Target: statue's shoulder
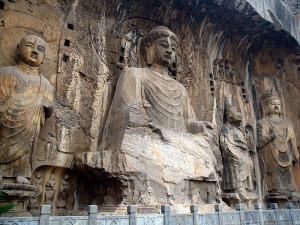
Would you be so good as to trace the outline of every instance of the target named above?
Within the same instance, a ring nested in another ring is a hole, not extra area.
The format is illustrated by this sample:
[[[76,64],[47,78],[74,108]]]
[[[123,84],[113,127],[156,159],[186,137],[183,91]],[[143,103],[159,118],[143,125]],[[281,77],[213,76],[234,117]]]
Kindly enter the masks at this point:
[[[7,66],[5,67],[1,67],[0,70],[0,76],[8,76],[14,73],[12,72],[14,71],[16,67],[14,66]]]
[[[51,86],[52,87],[51,83],[50,82],[47,78],[42,75],[41,76],[41,83],[45,85],[46,86]]]
[[[44,92],[44,95],[48,96],[46,97],[49,98],[52,102],[53,98],[53,90],[52,85],[48,79],[41,75],[41,84],[43,88]]]
[[[282,120],[282,122],[288,125],[289,126],[293,126],[293,124],[291,120],[289,118],[283,117]]]
[[[141,76],[141,75],[146,73],[149,72],[149,69],[145,68],[140,68],[132,67],[128,67],[130,68],[126,68],[123,73],[124,74],[128,75],[126,74],[128,74],[136,76]]]
[[[149,72],[147,68],[140,68],[130,67],[126,69],[125,69],[122,74],[121,77],[124,79],[129,79],[140,80],[146,77],[146,74]]]
[[[257,125],[263,126],[267,124],[269,124],[269,122],[267,118],[264,118],[260,119],[257,123]]]

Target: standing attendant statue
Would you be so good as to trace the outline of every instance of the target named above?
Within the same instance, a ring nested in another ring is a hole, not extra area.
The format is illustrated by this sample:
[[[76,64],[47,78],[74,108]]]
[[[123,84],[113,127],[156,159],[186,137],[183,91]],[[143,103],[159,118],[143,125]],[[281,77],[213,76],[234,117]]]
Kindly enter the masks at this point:
[[[242,114],[236,110],[237,108],[227,103],[225,112],[227,121],[222,127],[220,134],[220,145],[222,152],[224,164],[223,189],[224,193],[237,193],[237,200],[244,202],[249,200],[248,192],[252,192],[254,188],[253,181],[253,163],[248,146],[245,129],[243,125],[242,118]]]
[[[265,169],[265,179],[269,198],[291,198],[291,193],[295,191],[293,177],[293,161],[299,162],[299,155],[296,146],[295,132],[291,121],[283,117],[282,112],[281,100],[277,92],[273,89],[269,90],[266,90],[263,95],[261,101],[264,113],[264,117],[257,123],[258,135],[258,147],[262,149],[263,162]]]
[[[26,178],[30,178],[32,174],[31,161],[31,155],[37,141],[40,130],[40,126],[44,124],[44,120],[52,115],[53,107],[53,94],[52,87],[49,81],[39,73],[39,67],[44,58],[46,43],[40,38],[34,35],[30,35],[24,37],[18,46],[19,61],[16,66],[4,67],[0,69],[0,160],[0,171],[3,178],[17,178],[17,182],[30,183]]]

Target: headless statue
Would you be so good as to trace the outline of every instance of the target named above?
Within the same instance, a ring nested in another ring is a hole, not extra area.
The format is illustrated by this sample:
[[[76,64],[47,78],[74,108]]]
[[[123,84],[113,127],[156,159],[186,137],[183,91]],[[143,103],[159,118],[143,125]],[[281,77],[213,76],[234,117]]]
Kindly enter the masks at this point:
[[[34,35],[30,35],[23,38],[18,46],[19,61],[16,66],[4,67],[0,69],[0,159],[0,171],[3,178],[18,178],[23,177],[30,178],[32,173],[31,168],[31,154],[36,144],[40,129],[40,126],[44,124],[44,120],[52,115],[53,107],[53,94],[52,87],[49,81],[39,73],[39,67],[44,58],[46,45],[42,39]],[[21,180],[26,181],[26,179],[16,179]]]
[[[299,156],[296,145],[295,133],[294,130],[293,125],[290,120],[282,117],[281,99],[275,90],[271,89],[272,90],[266,90],[263,95],[261,101],[263,107],[264,115],[263,119],[259,120],[257,125],[258,135],[258,146],[262,151],[264,168],[265,170],[265,179],[267,187],[268,197],[282,196],[291,197],[291,193],[295,191],[293,177],[293,160],[299,163]]]

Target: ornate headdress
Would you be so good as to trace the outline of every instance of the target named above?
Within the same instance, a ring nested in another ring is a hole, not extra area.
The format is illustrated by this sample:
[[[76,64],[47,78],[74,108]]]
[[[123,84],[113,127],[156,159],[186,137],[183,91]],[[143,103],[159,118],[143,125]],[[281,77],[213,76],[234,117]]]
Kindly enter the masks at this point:
[[[272,89],[266,90],[264,92],[261,98],[261,102],[263,103],[267,101],[268,100],[273,99],[277,99],[281,100],[279,95],[277,91],[273,88]]]

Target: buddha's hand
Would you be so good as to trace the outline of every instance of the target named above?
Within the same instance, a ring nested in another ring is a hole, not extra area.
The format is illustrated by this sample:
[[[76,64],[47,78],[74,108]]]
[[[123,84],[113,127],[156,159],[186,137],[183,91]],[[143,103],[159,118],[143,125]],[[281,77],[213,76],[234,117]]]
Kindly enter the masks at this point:
[[[137,102],[131,105],[130,104],[129,115],[129,125],[133,127],[143,127],[145,126],[152,127],[152,121],[149,110],[150,110],[151,106],[152,105],[148,102],[143,100],[144,101]]]
[[[152,106],[148,101],[144,100],[143,99],[142,104],[145,109],[150,109]]]

